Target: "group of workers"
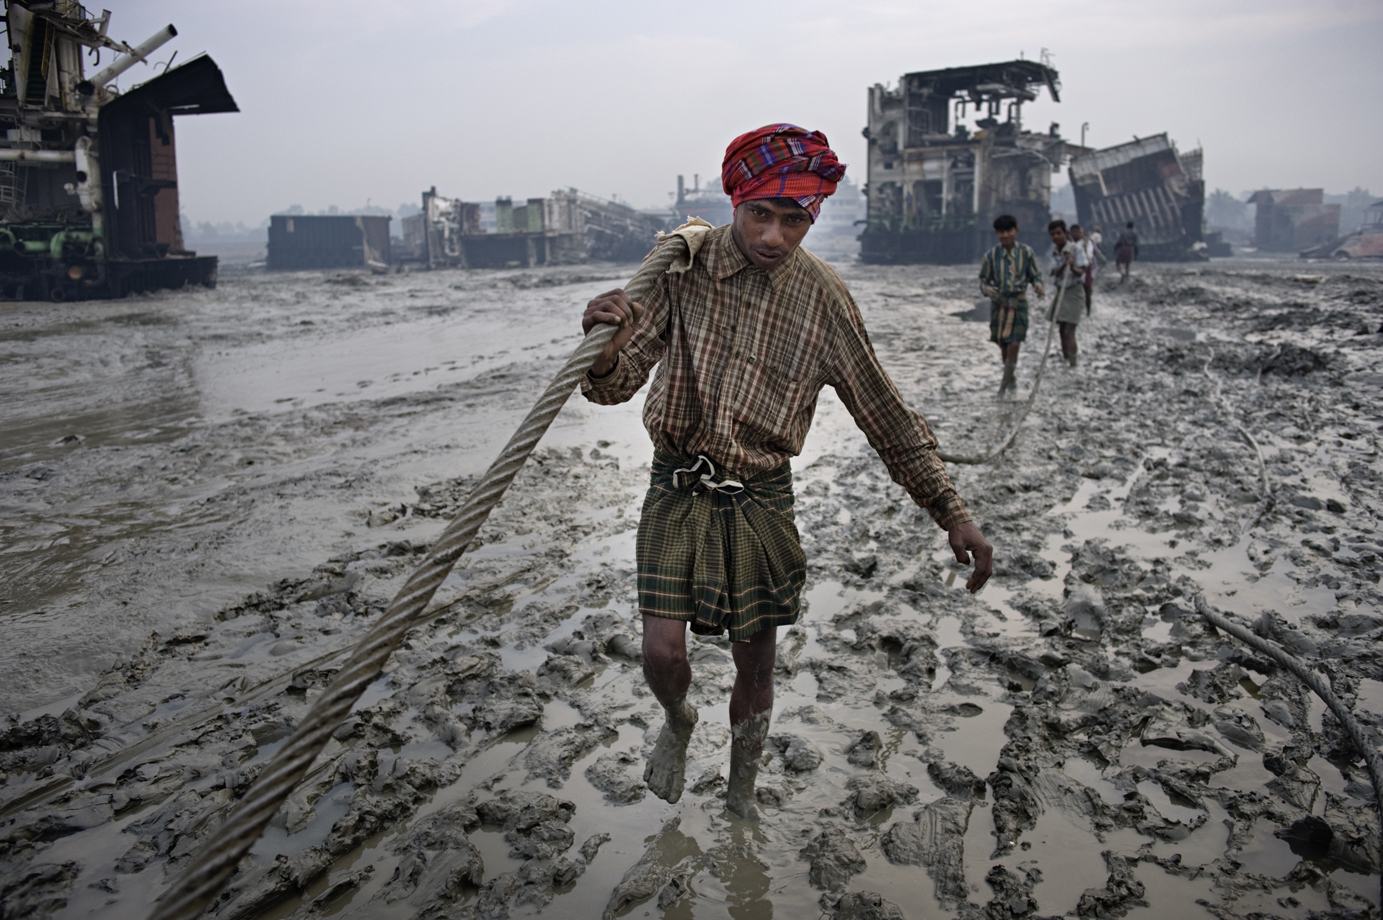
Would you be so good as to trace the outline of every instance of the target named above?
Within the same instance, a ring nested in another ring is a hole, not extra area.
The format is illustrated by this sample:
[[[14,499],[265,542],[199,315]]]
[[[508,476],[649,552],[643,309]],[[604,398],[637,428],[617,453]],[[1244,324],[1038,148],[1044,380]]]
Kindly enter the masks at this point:
[[[1000,397],[1016,389],[1016,368],[1020,345],[1025,341],[1029,322],[1027,288],[1033,287],[1039,299],[1045,298],[1044,276],[1033,248],[1017,241],[1018,221],[1011,214],[997,216],[992,226],[999,241],[983,258],[979,274],[981,291],[991,302],[990,339],[999,347],[1003,370],[999,391]],[[1097,226],[1089,236],[1078,223],[1069,225],[1062,219],[1054,219],[1046,227],[1052,243],[1047,272],[1058,291],[1047,319],[1057,322],[1063,357],[1073,369],[1078,364],[1076,330],[1082,315],[1091,315],[1093,283],[1098,266],[1105,263],[1102,228]],[[1116,243],[1116,263],[1122,281],[1126,281],[1139,245],[1134,223],[1129,222]]]

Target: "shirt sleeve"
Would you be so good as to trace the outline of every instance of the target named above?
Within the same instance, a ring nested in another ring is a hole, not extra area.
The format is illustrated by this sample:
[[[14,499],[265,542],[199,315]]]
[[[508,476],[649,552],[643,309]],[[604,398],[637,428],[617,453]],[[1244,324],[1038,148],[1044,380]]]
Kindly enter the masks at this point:
[[[618,355],[617,364],[607,376],[596,378],[589,371],[581,381],[581,394],[591,402],[604,405],[613,405],[630,400],[647,381],[651,370],[661,358],[666,348],[664,333],[667,327],[669,314],[669,299],[667,287],[672,276],[664,274],[657,286],[643,302],[644,312],[635,329],[634,335]]]
[[[1024,279],[1027,284],[1037,285],[1042,283],[1042,274],[1038,264],[1035,252],[1029,250],[1025,259],[1025,272]]]
[[[982,291],[985,285],[998,286],[998,282],[995,276],[995,270],[992,251],[986,253],[982,261],[979,273],[979,279]]]
[[[887,468],[893,480],[903,486],[918,505],[926,509],[941,528],[947,530],[972,519],[936,454],[937,440],[922,415],[910,410],[878,361],[867,336],[861,315],[852,299],[836,304],[833,350],[828,360],[827,381],[834,389]]]

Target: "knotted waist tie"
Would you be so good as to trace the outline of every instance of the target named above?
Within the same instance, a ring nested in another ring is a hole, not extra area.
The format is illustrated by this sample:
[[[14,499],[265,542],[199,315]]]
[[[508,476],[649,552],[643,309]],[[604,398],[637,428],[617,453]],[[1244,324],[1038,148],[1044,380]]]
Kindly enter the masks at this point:
[[[714,463],[703,454],[698,454],[695,463],[690,466],[673,470],[673,486],[680,489],[690,486],[696,495],[708,491],[717,491],[733,494],[745,491],[745,485],[740,481],[728,479],[717,479]]]
[[[688,621],[693,631],[707,635],[728,632],[732,641],[744,641],[762,628],[794,624],[799,610],[799,594],[805,578],[805,559],[793,521],[792,475],[789,466],[729,479],[704,453],[692,459],[657,450],[652,467],[650,486],[641,514],[636,544],[640,612],[644,614]]]

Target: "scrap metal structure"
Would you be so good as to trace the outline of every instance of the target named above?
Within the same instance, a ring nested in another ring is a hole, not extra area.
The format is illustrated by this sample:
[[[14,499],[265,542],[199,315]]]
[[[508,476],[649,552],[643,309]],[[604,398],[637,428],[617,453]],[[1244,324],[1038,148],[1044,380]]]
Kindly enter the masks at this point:
[[[387,271],[392,261],[389,228],[391,217],[375,215],[280,215],[271,215],[268,233],[266,268],[273,270],[318,269],[365,267],[378,272]]]
[[[701,186],[699,175],[694,175],[692,188],[687,189],[683,175],[678,175],[676,197],[674,207],[676,219],[678,223],[692,217],[698,217],[717,227],[730,223],[733,215],[733,207],[730,197],[724,192],[719,178],[714,179],[714,185]]]
[[[11,57],[0,91],[0,124],[7,135],[0,143],[0,293],[18,299],[71,299],[120,296],[128,291],[216,283],[217,261],[185,250],[180,227],[174,133],[174,116],[239,111],[212,59],[202,55],[121,94],[113,81],[178,34],[171,24],[136,47],[108,38],[109,10],[96,18],[73,0],[5,0],[5,18]],[[82,61],[89,48],[99,65],[101,50],[116,52],[115,60],[88,78]]]
[[[1139,258],[1148,261],[1180,261],[1205,257],[1208,246],[1203,234],[1204,184],[1202,177],[1202,152],[1198,149],[1181,155],[1165,133],[1103,149],[1079,154],[1072,158],[1069,171],[1080,223],[1087,227],[1103,227],[1106,239],[1116,239],[1118,232],[1132,222],[1139,237]]]
[[[590,261],[638,262],[654,245],[656,232],[667,228],[667,215],[652,215],[572,189],[554,191],[549,198],[530,198],[520,205],[505,197],[496,199],[493,233],[481,228],[481,205],[437,195],[435,187],[422,194],[422,211],[403,221],[405,258],[432,267],[488,268],[527,267],[549,264],[572,264]]]
[[[1324,189],[1259,190],[1247,202],[1256,206],[1255,233],[1255,246],[1262,251],[1288,252],[1310,250],[1326,245],[1340,237],[1341,204],[1324,204]]]
[[[862,261],[874,263],[960,263],[976,260],[993,242],[991,220],[1002,213],[1014,214],[1020,225],[1020,238],[1035,245],[1045,242],[1045,225],[1050,220],[1051,178],[1074,148],[1060,137],[1054,124],[1046,134],[1022,130],[1022,104],[1036,100],[1043,87],[1059,103],[1060,85],[1056,69],[1037,61],[1015,61],[904,74],[896,90],[877,84],[869,90],[866,229],[860,237]],[[961,121],[970,107],[979,118],[973,133]]]
[[[1339,261],[1361,258],[1383,258],[1383,201],[1377,201],[1368,206],[1364,212],[1363,224],[1356,231],[1303,251],[1299,254],[1305,258],[1332,258]]]

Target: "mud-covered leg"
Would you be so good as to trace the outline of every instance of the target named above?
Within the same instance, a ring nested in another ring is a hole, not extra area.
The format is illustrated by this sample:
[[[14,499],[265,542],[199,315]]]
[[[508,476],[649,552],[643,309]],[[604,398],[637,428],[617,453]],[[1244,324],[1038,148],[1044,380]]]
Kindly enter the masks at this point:
[[[687,745],[698,719],[697,710],[686,700],[691,674],[686,652],[685,623],[664,618],[644,616],[643,667],[648,685],[664,708],[666,720],[645,769],[644,780],[654,794],[670,803],[678,801],[684,789]]]
[[[1075,367],[1077,363],[1076,325],[1072,323],[1059,322],[1058,326],[1063,355],[1070,366]]]
[[[730,703],[730,713],[732,733],[730,772],[726,806],[732,813],[750,820],[757,819],[755,784],[770,723],[773,700],[773,671],[776,643],[776,628],[768,628],[757,633],[746,642],[733,644],[732,649],[737,669],[737,677]]]
[[[727,809],[739,817],[757,821],[756,791],[755,784],[770,723],[771,711],[765,711],[756,714],[742,722],[732,726],[731,763],[726,804]]]
[[[999,392],[1000,396],[1016,389],[1016,367],[1020,345],[1017,341],[1000,346],[1003,365],[1003,375]]]

